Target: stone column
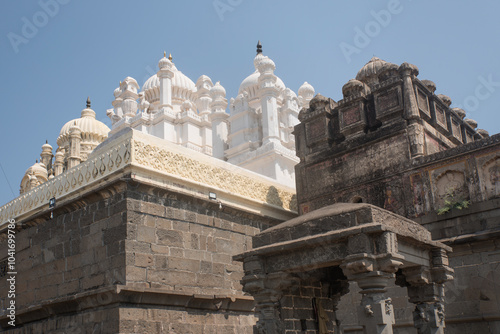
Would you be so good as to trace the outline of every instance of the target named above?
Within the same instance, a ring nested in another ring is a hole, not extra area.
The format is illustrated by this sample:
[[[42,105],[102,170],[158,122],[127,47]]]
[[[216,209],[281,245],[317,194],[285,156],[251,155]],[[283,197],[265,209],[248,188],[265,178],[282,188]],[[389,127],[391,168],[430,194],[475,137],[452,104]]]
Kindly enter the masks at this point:
[[[41,157],[40,161],[44,164],[45,164],[48,170],[50,170],[52,167],[52,160],[53,156],[52,151],[52,146],[48,144],[48,141],[46,141],[46,142],[42,147],[42,152],[40,156]]]
[[[62,173],[63,173],[64,163],[64,154],[63,149],[59,147],[56,151],[55,157],[54,168],[54,175],[56,176]]]
[[[282,320],[279,302],[282,296],[282,291],[293,283],[294,279],[287,273],[282,272],[278,272],[267,274],[264,273],[264,264],[261,258],[255,257],[245,258],[244,263],[245,272],[251,273],[243,277],[242,282],[244,291],[249,293],[254,297],[256,304],[256,309],[258,320],[256,327],[258,334],[275,334],[284,333],[284,324]]]
[[[405,268],[403,273],[408,292],[410,302],[416,304],[413,314],[414,326],[417,330],[418,334],[444,334],[445,322],[445,313],[444,302],[445,298],[444,287],[444,282],[451,280],[453,271],[448,265],[448,258],[446,252],[442,249],[435,249],[431,251],[431,268],[424,266]]]
[[[361,304],[358,308],[358,319],[360,324],[364,326],[366,334],[393,334],[392,326],[395,322],[392,301],[386,294],[386,289],[390,281],[394,278],[394,274],[402,263],[399,257],[391,254],[379,256],[364,253],[349,255],[341,266],[349,281],[356,281],[361,290],[362,297]]]
[[[413,83],[413,79],[418,75],[418,69],[415,65],[405,62],[399,67],[399,71],[401,76],[403,80],[403,93],[405,110],[404,113],[406,119],[409,120],[416,119],[420,118],[420,116],[415,94]]]
[[[69,149],[68,164],[67,168],[69,169],[81,163],[81,157],[80,153],[81,147],[80,148],[81,142],[81,131],[76,122],[70,127],[69,132],[70,141],[69,142]]]
[[[138,108],[137,100],[139,96],[137,93],[139,86],[136,80],[130,77],[126,77],[124,81],[122,82],[121,87],[121,93],[120,98],[122,98],[121,107],[124,117],[129,117],[131,118],[136,116]]]
[[[402,257],[398,255],[397,236],[391,232],[385,232],[377,236],[370,236],[362,233],[350,237],[347,244],[348,252],[353,255],[347,256],[341,266],[345,275],[349,281],[356,281],[361,290],[362,297],[361,304],[358,308],[358,319],[361,325],[365,326],[365,334],[393,334],[392,326],[395,322],[392,301],[387,295],[387,287],[390,281],[394,279],[394,274],[402,263],[401,261]]]
[[[230,117],[225,111],[228,105],[227,100],[225,97],[226,92],[224,88],[223,88],[218,81],[210,90],[210,95],[211,101],[210,105],[211,113],[208,115],[212,126],[212,156],[219,159],[224,160],[224,153],[227,147],[228,129],[227,119]]]
[[[408,134],[410,145],[410,149],[412,157],[416,157],[424,155],[424,134],[422,125],[420,123],[420,115],[413,84],[413,80],[418,74],[418,68],[414,65],[404,62],[399,68],[400,75],[403,79],[404,114],[405,119],[407,119],[409,125],[408,130]]]
[[[256,56],[254,62],[258,71],[261,73],[258,80],[259,84],[259,95],[261,103],[262,115],[262,131],[263,135],[262,140],[263,144],[270,142],[280,143],[278,106],[277,103],[277,97],[279,93],[279,90],[276,84],[277,77],[274,75],[275,65],[273,61],[267,57],[265,57],[260,54]]]

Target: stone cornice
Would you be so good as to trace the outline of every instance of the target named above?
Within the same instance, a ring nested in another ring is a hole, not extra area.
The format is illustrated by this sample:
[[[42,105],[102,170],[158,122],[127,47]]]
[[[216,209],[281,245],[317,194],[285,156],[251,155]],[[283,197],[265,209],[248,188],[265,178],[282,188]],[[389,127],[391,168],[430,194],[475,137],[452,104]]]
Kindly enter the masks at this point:
[[[162,289],[148,288],[138,288],[121,285],[89,291],[48,301],[38,305],[24,309],[17,310],[16,317],[16,325],[20,325],[58,315],[81,311],[118,303],[124,307],[128,305],[135,307],[141,304],[180,307],[184,307],[190,309],[197,309],[207,311],[224,311],[253,312],[254,306],[254,297],[238,295],[195,295],[178,291],[166,291]],[[9,328],[8,319],[5,314],[0,317],[0,326],[4,328]]]

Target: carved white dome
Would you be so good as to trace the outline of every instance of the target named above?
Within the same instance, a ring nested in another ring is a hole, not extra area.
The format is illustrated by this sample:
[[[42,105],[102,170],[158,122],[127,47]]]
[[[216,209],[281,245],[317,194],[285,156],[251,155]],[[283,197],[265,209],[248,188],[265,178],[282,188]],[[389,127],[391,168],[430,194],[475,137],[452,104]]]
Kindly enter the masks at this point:
[[[220,86],[220,82],[216,82],[216,83],[210,90],[210,95],[214,98],[219,97],[223,98],[226,96],[226,92],[225,88],[221,85]]]
[[[48,178],[48,174],[47,167],[41,162],[37,162],[27,169],[21,181],[20,188],[20,195],[32,189],[32,186],[37,186],[45,182],[47,182]]]
[[[186,76],[173,65],[174,76],[172,79],[172,99],[179,99],[183,100],[188,99],[193,100],[194,98],[193,94],[196,92],[196,87],[194,82]],[[160,100],[160,81],[156,73],[148,79],[143,85],[142,90],[144,92],[146,100],[151,103],[156,102]]]
[[[308,82],[304,82],[300,87],[298,91],[298,95],[304,97],[311,97],[311,99],[314,95],[315,91],[312,85],[311,86]]]
[[[245,91],[249,94],[250,98],[256,97],[255,96],[256,92],[258,88],[258,80],[260,75],[259,71],[256,70],[256,71],[244,79],[240,85],[239,89],[238,94],[242,94]],[[285,85],[282,80],[278,77],[277,78],[276,85],[279,89],[281,91],[285,89]]]
[[[100,143],[106,139],[110,130],[107,125],[97,120],[95,112],[89,108],[84,108],[81,113],[81,118],[75,119],[68,122],[63,126],[57,139],[57,144],[61,147],[65,146],[69,142],[70,128],[76,125],[81,131],[82,139],[83,142],[90,141],[88,142]]]
[[[41,177],[45,179],[45,181],[46,181],[48,177],[48,173],[47,168],[42,162],[37,162],[31,166],[26,170],[25,175],[30,175],[32,174],[38,177]]]

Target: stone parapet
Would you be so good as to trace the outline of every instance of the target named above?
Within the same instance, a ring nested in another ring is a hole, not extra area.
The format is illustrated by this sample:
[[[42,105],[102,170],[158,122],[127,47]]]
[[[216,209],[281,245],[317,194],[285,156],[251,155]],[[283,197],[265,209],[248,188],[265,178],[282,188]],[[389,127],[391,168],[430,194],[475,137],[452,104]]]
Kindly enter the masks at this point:
[[[5,229],[5,225],[10,218],[20,221],[42,211],[47,212],[49,199],[56,197],[58,206],[76,200],[86,193],[90,193],[102,187],[104,183],[119,179],[126,174],[130,174],[134,177],[147,179],[195,196],[206,198],[210,192],[216,192],[221,203],[246,208],[254,212],[283,219],[292,218],[296,209],[295,190],[283,186],[270,179],[212,157],[177,146],[152,136],[147,135],[135,130],[125,129],[112,137],[98,147],[89,157],[87,161],[76,166],[18,197],[0,208],[0,229]]]

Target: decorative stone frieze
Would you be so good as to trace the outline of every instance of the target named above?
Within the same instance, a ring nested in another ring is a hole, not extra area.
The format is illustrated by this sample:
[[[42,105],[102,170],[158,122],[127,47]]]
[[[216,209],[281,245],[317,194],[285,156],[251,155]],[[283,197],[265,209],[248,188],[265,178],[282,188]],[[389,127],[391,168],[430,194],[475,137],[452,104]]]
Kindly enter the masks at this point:
[[[209,191],[214,191],[226,194],[231,198],[230,202],[236,205],[240,198],[267,205],[271,208],[278,208],[282,210],[296,210],[296,200],[293,190],[280,185],[269,179],[210,157],[204,156],[181,147],[165,144],[162,140],[130,129],[128,129],[113,137],[93,152],[86,161],[67,171],[28,191],[0,208],[0,219],[3,225],[11,218],[19,219],[38,211],[48,209],[49,198],[56,197],[59,202],[80,196],[82,192],[99,186],[103,179],[109,180],[114,177],[118,178],[126,173],[135,172],[138,177],[147,170],[151,173],[170,176],[169,186],[201,196],[206,197]],[[181,179],[185,184],[180,184]]]

